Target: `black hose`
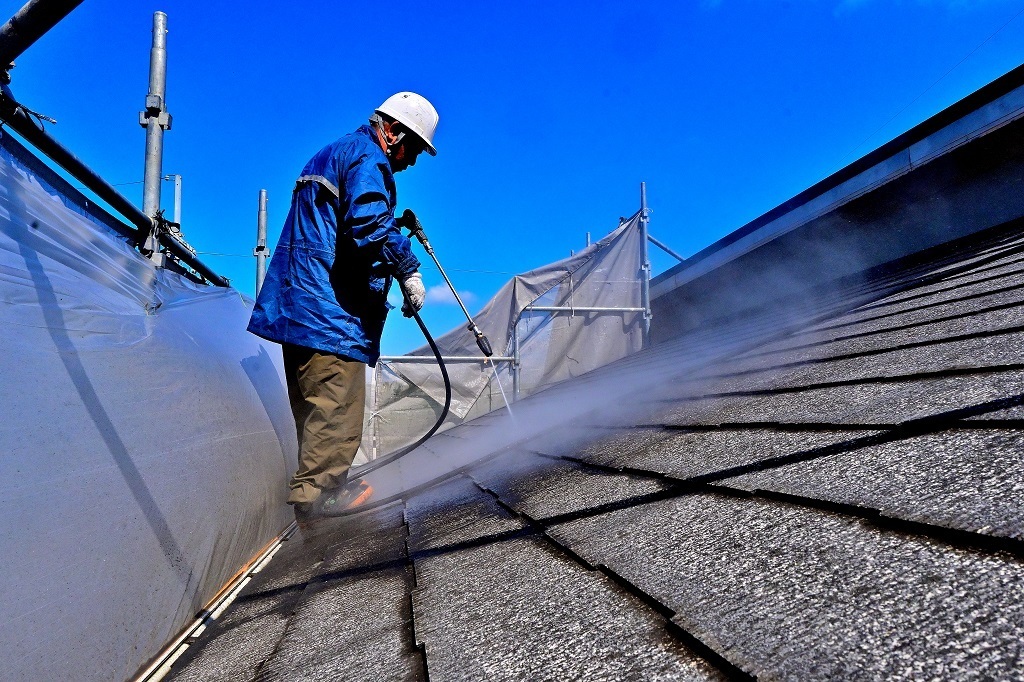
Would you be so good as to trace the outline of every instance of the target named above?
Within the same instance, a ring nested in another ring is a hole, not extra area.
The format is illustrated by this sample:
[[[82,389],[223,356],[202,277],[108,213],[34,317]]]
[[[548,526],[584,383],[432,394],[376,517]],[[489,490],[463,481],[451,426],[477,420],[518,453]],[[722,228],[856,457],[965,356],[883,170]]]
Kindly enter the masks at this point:
[[[441,354],[435,342],[417,311],[408,302],[408,294],[400,283],[403,295],[412,314],[427,342],[434,354],[441,372],[445,387],[445,401],[440,415],[435,423],[428,432],[416,441],[394,452],[352,470],[353,475],[362,476],[378,469],[398,459],[418,447],[431,437],[440,427],[448,415],[452,396],[451,382]]]
[[[363,476],[397,460],[418,447],[431,437],[440,427],[448,415],[451,402],[452,392],[450,379],[440,351],[418,312],[409,302],[409,296],[403,285],[399,282],[404,297],[407,305],[432,351],[441,371],[445,387],[445,401],[440,415],[428,432],[416,441],[388,455],[351,470],[353,475]],[[401,496],[393,496],[384,500],[380,500],[351,509],[346,509],[331,513],[320,513],[319,518],[333,518],[348,516],[378,508],[391,502]]]

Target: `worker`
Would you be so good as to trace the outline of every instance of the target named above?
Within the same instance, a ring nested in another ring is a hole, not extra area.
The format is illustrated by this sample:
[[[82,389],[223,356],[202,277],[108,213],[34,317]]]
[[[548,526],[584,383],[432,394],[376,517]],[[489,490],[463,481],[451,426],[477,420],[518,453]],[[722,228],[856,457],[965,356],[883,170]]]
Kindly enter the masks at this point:
[[[390,304],[386,301],[393,278],[399,279],[407,297],[402,310],[408,316],[420,309],[426,297],[418,261],[395,222],[396,192],[393,174],[413,166],[422,151],[436,156],[433,139],[438,121],[437,111],[423,96],[410,92],[399,92],[379,106],[367,124],[321,149],[303,168],[292,195],[290,209],[247,329],[252,333],[281,344],[288,391],[298,437],[298,467],[290,482],[289,501],[300,524],[365,503],[373,492],[366,481],[348,481],[348,474],[362,438],[366,365],[376,365],[381,335]]]

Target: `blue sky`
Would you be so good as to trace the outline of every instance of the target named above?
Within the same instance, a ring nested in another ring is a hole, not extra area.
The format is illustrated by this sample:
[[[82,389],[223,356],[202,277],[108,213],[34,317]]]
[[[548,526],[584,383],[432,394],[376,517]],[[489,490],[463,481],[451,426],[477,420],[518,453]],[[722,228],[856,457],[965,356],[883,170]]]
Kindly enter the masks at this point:
[[[690,2],[492,3],[307,3],[299,9],[279,2],[218,3],[88,0],[18,60],[12,88],[21,102],[60,121],[51,132],[112,183],[138,183],[142,178],[144,130],[137,124],[147,87],[152,12],[167,11],[169,64],[167,102],[175,124],[166,137],[165,172],[183,175],[183,230],[207,263],[251,296],[254,289],[254,246],[258,189],[269,190],[271,244],[276,243],[295,176],[316,149],[362,124],[375,106],[395,91],[411,89],[431,98],[441,114],[436,156],[399,175],[399,206],[416,209],[444,265],[473,308],[481,306],[510,275],[561,258],[584,245],[587,231],[596,239],[638,208],[640,180],[648,182],[652,234],[689,256],[1024,61],[1024,0],[695,0]],[[385,331],[384,353],[397,355],[423,343],[414,324],[395,315]],[[456,307],[433,299],[423,313],[428,325],[439,334],[461,321]],[[141,203],[141,184],[123,184],[124,195]],[[423,268],[428,289],[442,283],[435,270]],[[656,273],[673,261],[653,251]],[[170,213],[173,185],[164,184],[164,204]],[[4,3],[8,17],[23,3]]]

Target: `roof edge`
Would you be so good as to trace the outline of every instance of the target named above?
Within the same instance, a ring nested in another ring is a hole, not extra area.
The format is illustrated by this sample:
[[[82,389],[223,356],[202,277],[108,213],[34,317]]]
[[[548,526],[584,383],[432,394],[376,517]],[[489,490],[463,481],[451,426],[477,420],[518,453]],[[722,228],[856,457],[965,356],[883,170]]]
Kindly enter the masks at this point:
[[[960,132],[956,137],[961,144],[1024,115],[1024,64],[1015,68],[862,157],[694,254],[685,261],[652,279],[652,297],[656,297],[716,266],[700,268],[700,272],[689,272],[729,247],[830,193],[834,194],[827,203],[828,207],[783,230],[752,239],[745,249],[739,250],[727,259],[715,259],[723,263],[756,248],[762,244],[839,205],[864,194],[872,189],[957,146],[956,141],[942,145],[926,157],[901,159],[894,162],[894,158],[976,113],[1013,95],[1008,107],[995,106],[991,116]],[[846,182],[854,186],[848,191],[839,191]],[[879,167],[890,166],[880,177]],[[850,182],[859,178],[868,182]],[[872,178],[862,178],[869,173]]]

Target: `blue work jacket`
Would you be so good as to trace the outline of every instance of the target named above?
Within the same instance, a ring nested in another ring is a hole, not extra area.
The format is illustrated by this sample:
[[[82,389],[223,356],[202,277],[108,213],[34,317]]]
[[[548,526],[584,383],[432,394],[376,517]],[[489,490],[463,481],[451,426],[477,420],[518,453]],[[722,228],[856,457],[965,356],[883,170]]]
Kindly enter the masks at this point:
[[[403,277],[418,270],[420,263],[411,251],[409,239],[401,233],[394,220],[396,194],[394,178],[387,157],[377,143],[375,130],[365,125],[320,150],[303,168],[301,176],[321,176],[339,190],[339,199],[319,182],[306,182],[295,186],[290,209],[248,326],[249,331],[268,340],[308,347],[374,365],[379,357],[380,338],[389,306],[387,296],[393,276]]]

